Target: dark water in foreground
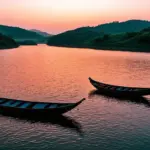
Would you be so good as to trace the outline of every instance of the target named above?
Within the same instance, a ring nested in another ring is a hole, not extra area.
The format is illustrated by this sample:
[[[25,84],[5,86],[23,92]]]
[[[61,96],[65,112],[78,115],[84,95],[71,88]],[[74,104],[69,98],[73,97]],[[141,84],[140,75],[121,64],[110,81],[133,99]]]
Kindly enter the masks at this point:
[[[35,46],[21,47],[17,49],[0,51],[0,97],[4,97],[31,100],[40,101],[67,102],[74,102],[86,96],[87,100],[77,108],[65,114],[66,117],[57,120],[49,121],[37,121],[22,119],[17,119],[9,117],[0,116],[0,150],[26,150],[24,149],[33,150],[55,150],[59,149],[68,150],[150,150],[150,108],[142,103],[138,104],[127,100],[122,100],[91,94],[94,89],[88,81],[88,77],[90,76],[97,80],[108,83],[129,86],[137,86],[150,87],[150,54],[142,53],[118,52],[92,50],[50,47],[43,45],[37,47]],[[150,102],[150,96],[146,97]]]

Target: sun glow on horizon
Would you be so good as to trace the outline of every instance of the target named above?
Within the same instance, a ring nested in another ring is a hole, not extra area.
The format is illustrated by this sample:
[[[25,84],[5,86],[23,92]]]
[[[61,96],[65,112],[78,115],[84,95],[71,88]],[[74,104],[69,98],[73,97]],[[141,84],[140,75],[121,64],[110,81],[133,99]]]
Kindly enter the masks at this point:
[[[6,0],[1,0],[0,11],[1,9],[0,24],[5,24],[15,26],[19,26],[31,29],[34,28],[39,29],[53,33],[57,33],[62,32],[66,30],[75,28],[83,26],[95,26],[103,23],[115,21],[124,21],[130,19],[139,19],[150,20],[149,12],[150,0],[144,0],[144,3],[140,0],[96,0],[58,0],[12,0],[14,1]]]

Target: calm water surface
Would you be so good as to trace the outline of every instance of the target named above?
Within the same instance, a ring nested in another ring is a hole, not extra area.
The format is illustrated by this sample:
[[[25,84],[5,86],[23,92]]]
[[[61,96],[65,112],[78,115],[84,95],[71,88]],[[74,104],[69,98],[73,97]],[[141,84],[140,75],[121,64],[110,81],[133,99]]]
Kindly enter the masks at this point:
[[[65,114],[66,117],[62,118],[61,121],[47,121],[49,122],[16,119],[10,117],[0,116],[0,150],[14,150],[18,149],[23,150],[27,149],[30,150],[57,150],[61,149],[66,150],[139,150],[150,150],[150,108],[142,103],[137,104],[128,100],[123,100],[97,95],[93,92],[94,89],[88,80],[89,76],[97,80],[108,83],[129,86],[137,86],[150,87],[150,54],[144,53],[117,52],[105,51],[100,51],[85,49],[67,48],[49,47],[45,45],[40,45],[38,46],[29,46],[21,47],[16,49],[0,51],[0,97],[2,97],[39,101],[62,102],[74,102],[84,97],[88,99],[77,108]],[[150,97],[146,97],[150,102]]]

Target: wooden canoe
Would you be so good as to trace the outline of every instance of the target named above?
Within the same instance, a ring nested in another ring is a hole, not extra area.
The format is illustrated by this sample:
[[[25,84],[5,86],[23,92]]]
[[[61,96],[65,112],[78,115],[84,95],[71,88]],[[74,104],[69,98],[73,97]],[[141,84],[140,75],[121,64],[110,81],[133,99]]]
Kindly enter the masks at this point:
[[[59,115],[67,112],[78,106],[80,104],[85,100],[85,98],[75,103],[59,103],[41,102],[35,102],[29,101],[19,100],[4,98],[0,98],[0,113],[5,115],[9,115],[10,113],[11,117],[13,115],[19,114],[21,116],[37,116],[41,117],[45,115],[50,116]]]
[[[105,95],[123,96],[127,96],[131,97],[129,96],[133,97],[146,95],[150,95],[150,88],[146,88],[134,87],[130,87],[120,86],[107,84],[93,80],[92,78],[89,78],[90,83],[101,93]]]

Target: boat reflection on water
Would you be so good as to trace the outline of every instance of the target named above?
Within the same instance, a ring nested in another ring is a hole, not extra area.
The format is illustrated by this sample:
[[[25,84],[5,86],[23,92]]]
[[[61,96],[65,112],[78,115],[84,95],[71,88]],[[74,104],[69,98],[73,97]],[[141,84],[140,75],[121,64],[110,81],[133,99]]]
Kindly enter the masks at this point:
[[[53,125],[57,125],[61,127],[62,127],[75,131],[82,136],[83,134],[82,128],[81,124],[74,119],[70,117],[62,115],[55,116],[53,117],[45,116],[41,117],[37,116],[22,116],[20,117],[19,115],[11,116],[10,115],[7,117],[10,117],[17,120],[18,122],[18,120],[21,121],[25,121],[31,123],[41,123]],[[7,116],[7,115],[6,114],[2,114],[2,116]]]
[[[88,94],[89,99],[95,97],[95,96],[99,96],[107,98],[113,98],[113,100],[121,101],[130,102],[137,104],[140,104],[138,105],[142,104],[147,107],[150,107],[150,103],[148,99],[144,97],[140,96],[134,97],[126,97],[112,96],[108,95],[110,96],[106,95],[108,96],[104,95],[103,95],[97,90],[92,90],[91,92],[90,90],[89,96]]]

